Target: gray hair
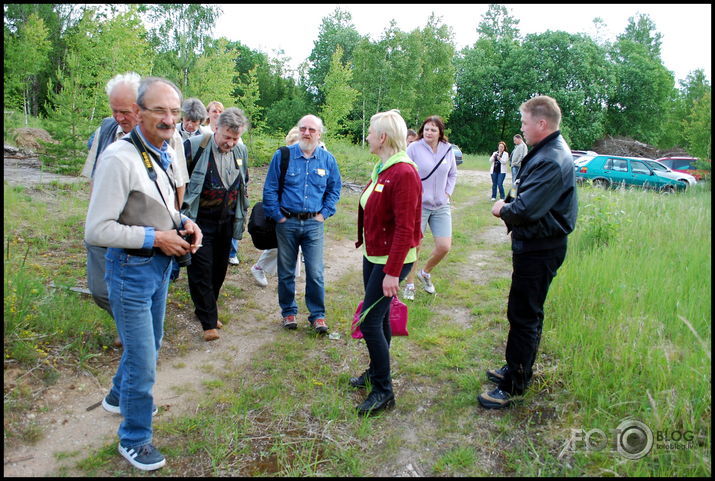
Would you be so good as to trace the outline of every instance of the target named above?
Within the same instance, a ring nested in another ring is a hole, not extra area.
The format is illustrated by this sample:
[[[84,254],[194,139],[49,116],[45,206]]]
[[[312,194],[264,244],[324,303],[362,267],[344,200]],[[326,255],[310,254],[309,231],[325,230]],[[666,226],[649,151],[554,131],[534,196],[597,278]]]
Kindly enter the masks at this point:
[[[310,117],[314,118],[319,125],[319,127],[321,134],[324,134],[326,130],[324,126],[323,122],[321,118],[317,116],[312,114],[309,114],[304,116],[299,120],[297,125],[300,126],[302,120],[306,118]]]
[[[140,83],[141,79],[140,75],[134,72],[128,72],[124,74],[119,74],[109,80],[106,86],[106,92],[109,97],[112,93],[115,87],[119,85],[123,84],[130,88],[134,93],[135,97],[137,96]]]
[[[222,113],[220,115],[217,122],[217,128],[221,127],[225,127],[233,131],[237,131],[241,128],[248,129],[249,125],[249,121],[243,111],[238,108],[232,107],[227,109]]]
[[[159,82],[164,83],[168,85],[174,89],[179,99],[181,104],[183,97],[181,92],[176,85],[169,80],[164,78],[158,77],[146,77],[140,80],[137,98],[136,103],[141,107],[145,109],[144,98],[149,87],[155,83]]]
[[[202,102],[197,98],[190,98],[185,100],[182,106],[182,112],[183,118],[192,121],[202,121],[209,116],[206,109]]]

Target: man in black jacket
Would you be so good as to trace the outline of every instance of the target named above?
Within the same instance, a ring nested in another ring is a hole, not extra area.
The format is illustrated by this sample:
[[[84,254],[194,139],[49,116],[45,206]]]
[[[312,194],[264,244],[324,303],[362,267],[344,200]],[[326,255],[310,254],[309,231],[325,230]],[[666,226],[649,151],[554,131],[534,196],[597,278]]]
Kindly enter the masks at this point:
[[[544,314],[543,308],[549,286],[566,255],[568,234],[574,230],[577,214],[577,202],[574,171],[571,151],[559,131],[561,112],[556,100],[547,96],[537,96],[521,105],[522,130],[526,143],[533,147],[523,160],[512,190],[505,201],[499,200],[492,206],[492,214],[504,221],[512,237],[513,265],[512,283],[509,295],[507,315],[510,325],[506,349],[506,365],[499,369],[488,369],[487,377],[499,385],[495,390],[478,395],[479,404],[488,409],[504,408],[525,391],[532,377],[532,370],[541,337]]]

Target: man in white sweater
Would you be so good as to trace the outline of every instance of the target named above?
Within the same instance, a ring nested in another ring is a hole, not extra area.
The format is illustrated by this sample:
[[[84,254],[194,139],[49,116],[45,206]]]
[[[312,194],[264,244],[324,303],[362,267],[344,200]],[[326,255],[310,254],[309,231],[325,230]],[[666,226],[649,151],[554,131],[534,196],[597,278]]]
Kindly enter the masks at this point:
[[[111,389],[102,403],[105,410],[122,414],[124,418],[119,427],[119,452],[134,466],[143,470],[155,470],[165,465],[165,458],[152,444],[152,416],[155,412],[152,394],[159,348],[163,334],[163,325],[172,257],[195,253],[201,244],[202,234],[197,225],[179,213],[176,186],[177,159],[169,141],[174,133],[176,120],[180,114],[181,94],[177,87],[168,80],[149,76],[141,81],[136,102],[131,106],[139,121],[129,136],[113,143],[107,147],[97,168],[85,226],[85,239],[88,244],[107,247],[106,262],[106,278],[110,304],[124,349]]]

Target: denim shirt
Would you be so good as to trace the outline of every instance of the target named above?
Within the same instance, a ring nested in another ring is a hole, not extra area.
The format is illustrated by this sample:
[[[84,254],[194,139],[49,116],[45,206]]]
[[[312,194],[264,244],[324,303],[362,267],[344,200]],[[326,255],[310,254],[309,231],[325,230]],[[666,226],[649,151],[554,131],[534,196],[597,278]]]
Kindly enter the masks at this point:
[[[297,143],[288,147],[290,154],[280,205],[278,205],[278,191],[281,157],[280,150],[276,151],[271,161],[264,184],[263,195],[264,210],[267,216],[277,221],[286,216],[280,212],[280,207],[292,213],[320,212],[326,220],[336,212],[336,205],[339,200],[341,191],[341,179],[337,163],[333,155],[323,148],[317,146],[311,158],[306,158]]]

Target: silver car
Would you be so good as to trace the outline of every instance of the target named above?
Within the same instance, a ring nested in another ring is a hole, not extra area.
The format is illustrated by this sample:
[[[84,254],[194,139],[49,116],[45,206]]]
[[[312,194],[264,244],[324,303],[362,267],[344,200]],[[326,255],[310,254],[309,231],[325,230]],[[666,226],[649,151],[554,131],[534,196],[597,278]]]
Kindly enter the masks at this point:
[[[657,161],[653,160],[644,160],[647,165],[654,171],[656,175],[672,179],[681,181],[686,183],[688,187],[695,185],[697,182],[695,178],[691,175],[686,173],[678,172],[672,170],[663,164]]]

